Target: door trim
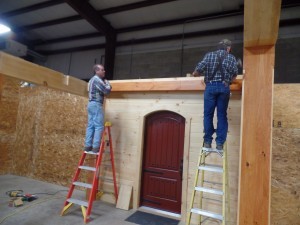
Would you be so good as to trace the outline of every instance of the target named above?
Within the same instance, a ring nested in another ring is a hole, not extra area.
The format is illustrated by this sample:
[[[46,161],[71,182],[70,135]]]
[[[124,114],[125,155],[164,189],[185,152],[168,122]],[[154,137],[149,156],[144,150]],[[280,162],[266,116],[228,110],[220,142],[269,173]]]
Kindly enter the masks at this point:
[[[138,209],[139,207],[140,195],[141,189],[142,167],[143,161],[144,137],[146,117],[150,114],[160,111],[166,111],[165,108],[156,109],[150,112],[146,112],[142,113],[138,123],[139,123],[138,142],[137,150],[138,150],[136,158],[138,163],[137,162],[136,167],[137,175],[134,181],[133,192],[133,209]],[[181,207],[181,221],[185,222],[186,217],[187,205],[188,195],[187,197],[188,187],[188,177],[189,159],[190,139],[191,117],[187,117],[186,115],[170,110],[166,110],[168,111],[176,113],[180,115],[185,118],[185,131],[184,135],[183,170],[182,190]]]

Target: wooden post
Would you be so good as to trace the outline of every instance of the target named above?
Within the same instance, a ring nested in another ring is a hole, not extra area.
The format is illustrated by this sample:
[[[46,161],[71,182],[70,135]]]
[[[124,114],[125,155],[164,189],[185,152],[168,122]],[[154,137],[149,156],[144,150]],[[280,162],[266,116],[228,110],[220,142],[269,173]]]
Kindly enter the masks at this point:
[[[272,126],[272,108],[273,86],[274,50],[275,46],[269,46],[265,47],[255,47],[244,50],[244,59],[245,63],[244,67],[246,71],[243,89],[243,95],[241,138],[241,148],[240,175],[239,212],[239,225],[268,225],[270,220],[270,200],[271,188],[270,184],[271,176],[271,166]]]
[[[240,176],[239,189],[238,218],[238,225],[270,225],[270,220],[271,171],[272,143],[272,110],[274,69],[275,47],[278,35],[280,13],[281,7],[281,0],[245,0],[244,15],[244,65],[245,73],[243,86],[242,103],[241,138]]]

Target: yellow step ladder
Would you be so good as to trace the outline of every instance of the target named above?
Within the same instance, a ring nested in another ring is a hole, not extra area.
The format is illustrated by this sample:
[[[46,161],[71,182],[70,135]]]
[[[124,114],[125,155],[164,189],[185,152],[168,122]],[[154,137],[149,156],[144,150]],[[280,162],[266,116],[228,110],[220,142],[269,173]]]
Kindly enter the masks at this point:
[[[190,225],[191,223],[192,214],[199,215],[200,217],[200,221],[199,225],[203,224],[204,221],[203,218],[211,218],[222,222],[222,225],[226,225],[227,217],[230,213],[230,204],[228,182],[228,173],[227,150],[227,145],[225,142],[223,150],[218,150],[218,149],[202,147],[201,152],[198,159],[197,167],[190,205],[189,211],[188,212],[187,225]],[[203,206],[204,193],[208,193],[212,196],[222,196],[222,214],[206,210]],[[217,173],[222,174],[222,189],[218,189],[207,187],[208,185],[205,183],[213,183],[206,180],[205,176],[208,171],[211,175]],[[216,154],[222,158],[222,165],[214,165],[206,163],[206,158],[212,154]],[[199,202],[195,202],[195,195],[199,196]],[[198,207],[194,205],[198,204]]]

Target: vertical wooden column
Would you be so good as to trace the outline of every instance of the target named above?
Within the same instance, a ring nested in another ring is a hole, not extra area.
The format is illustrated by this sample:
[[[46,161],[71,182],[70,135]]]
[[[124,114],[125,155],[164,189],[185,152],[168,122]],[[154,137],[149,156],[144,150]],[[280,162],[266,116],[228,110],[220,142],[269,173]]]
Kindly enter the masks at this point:
[[[264,46],[262,47],[253,47],[244,49],[244,67],[246,72],[244,81],[243,90],[242,126],[241,129],[241,156],[239,206],[239,225],[268,225],[270,220],[270,198],[271,190],[270,186],[271,174],[271,167],[272,127],[272,109],[274,60],[275,46]]]
[[[239,185],[238,225],[270,225],[271,168],[271,162],[272,156],[271,152],[272,146],[272,111],[275,47],[278,35],[279,23],[281,7],[281,0],[244,0],[244,65],[245,73],[243,86],[241,136],[240,180]]]

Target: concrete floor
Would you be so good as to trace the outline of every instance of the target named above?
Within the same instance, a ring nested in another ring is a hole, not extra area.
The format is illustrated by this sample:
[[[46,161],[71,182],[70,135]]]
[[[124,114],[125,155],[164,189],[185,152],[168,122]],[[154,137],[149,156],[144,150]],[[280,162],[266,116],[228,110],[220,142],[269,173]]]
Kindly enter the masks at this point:
[[[10,198],[4,193],[10,190],[22,190],[26,193],[54,193],[60,190],[69,190],[65,187],[23,177],[12,175],[0,175],[0,225],[16,225],[14,224],[30,225],[80,225],[84,224],[80,206],[73,205],[68,214],[64,216],[59,216],[68,191],[58,192],[57,194],[53,195],[38,194],[38,199],[31,202],[27,202],[21,207],[9,207],[8,205]],[[90,225],[132,225],[135,224],[124,221],[124,220],[136,211],[132,210],[128,211],[116,209],[114,205],[104,203],[99,201],[95,201],[92,209]],[[75,191],[73,198],[84,198],[85,194],[83,191]]]

